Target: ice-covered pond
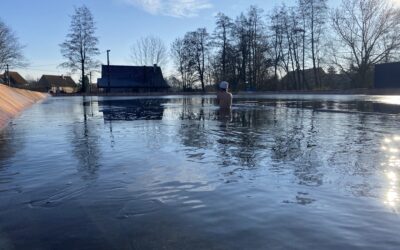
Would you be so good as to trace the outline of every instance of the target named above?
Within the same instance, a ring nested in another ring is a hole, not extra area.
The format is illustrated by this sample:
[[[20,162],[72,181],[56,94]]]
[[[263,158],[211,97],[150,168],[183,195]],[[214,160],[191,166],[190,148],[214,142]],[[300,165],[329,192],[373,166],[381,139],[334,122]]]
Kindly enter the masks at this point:
[[[0,249],[398,249],[400,243],[400,97],[369,96],[301,95],[235,96],[232,112],[221,113],[215,105],[213,96],[123,97],[63,97],[51,98],[28,109],[0,133]]]

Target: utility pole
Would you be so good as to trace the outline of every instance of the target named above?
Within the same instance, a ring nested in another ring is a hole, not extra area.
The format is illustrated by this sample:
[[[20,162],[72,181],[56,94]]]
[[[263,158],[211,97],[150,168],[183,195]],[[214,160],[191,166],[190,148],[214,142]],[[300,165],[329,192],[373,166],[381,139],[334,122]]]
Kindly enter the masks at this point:
[[[108,85],[107,92],[110,92],[110,67],[109,54],[110,50],[107,50],[107,65],[108,81]]]
[[[6,64],[6,80],[8,84],[9,88],[10,87],[10,83],[9,70],[9,64]]]

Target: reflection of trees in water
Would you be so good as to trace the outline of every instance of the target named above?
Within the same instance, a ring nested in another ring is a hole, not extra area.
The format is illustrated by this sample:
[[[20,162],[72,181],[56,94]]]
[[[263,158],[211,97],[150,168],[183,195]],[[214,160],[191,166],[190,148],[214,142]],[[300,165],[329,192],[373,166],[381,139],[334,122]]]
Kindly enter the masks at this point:
[[[20,150],[24,147],[25,142],[24,138],[24,134],[20,134],[19,136],[16,136],[12,127],[7,127],[3,129],[5,130],[0,131],[0,194],[2,190],[1,185],[11,183],[17,173],[12,169],[8,167],[10,167],[9,160]],[[11,171],[6,171],[9,169]]]
[[[222,113],[217,109],[204,108],[214,104],[212,100],[203,98],[201,102],[190,98],[182,100],[182,109],[179,117],[183,120],[178,131],[180,137],[183,145],[191,148],[189,151],[190,156],[197,155],[200,161],[207,150],[212,150],[217,153],[218,160],[222,166],[239,166],[249,168],[255,167],[257,163],[257,158],[265,147],[261,142],[262,132],[259,130],[269,122],[269,113],[254,109],[238,110],[233,110],[231,115],[226,119],[227,114]]]
[[[222,121],[218,115],[218,110],[205,110],[206,117],[215,118],[213,119],[184,120],[178,132],[184,146],[191,147],[187,154],[192,158],[194,154],[201,163],[208,150],[212,150],[216,157],[215,161],[221,166],[228,167],[226,175],[236,175],[243,171],[261,167],[272,168],[277,165],[281,168],[291,168],[299,183],[303,185],[321,185],[323,175],[318,171],[319,165],[309,147],[315,144],[315,120],[313,115],[305,117],[305,113],[311,114],[311,110],[293,109],[265,109],[258,107],[234,109],[229,121]],[[184,108],[185,114],[181,117],[192,118],[194,113],[201,114],[200,110],[194,110],[190,105]],[[214,121],[213,125],[208,124]]]
[[[181,98],[182,104],[182,110],[178,118],[183,121],[180,125],[178,132],[182,141],[182,144],[187,147],[192,147],[202,149],[206,149],[212,146],[212,142],[209,137],[208,130],[206,124],[205,113],[204,108],[205,100],[203,97],[199,103],[195,103],[195,99],[191,98]],[[211,112],[209,110],[208,114]]]
[[[14,156],[17,151],[22,147],[23,140],[21,139],[25,137],[23,135],[17,136],[14,135],[13,130],[11,127],[7,127],[2,131],[0,131],[0,162],[5,162],[7,158],[8,159]]]
[[[82,176],[83,178],[88,179],[96,178],[99,165],[99,158],[101,153],[99,147],[99,143],[100,136],[97,129],[95,125],[89,118],[89,105],[81,105],[82,109],[83,121],[81,122],[76,121],[73,123],[72,130],[71,144],[73,148],[73,152],[76,157],[78,161],[78,171]],[[85,104],[85,98],[84,101]]]
[[[231,159],[231,161],[224,161],[222,165],[227,166],[228,164],[232,164],[247,168],[255,168],[265,153],[266,145],[263,139],[267,130],[267,129],[271,122],[271,113],[264,110],[256,109],[242,109],[240,110],[233,110],[231,122],[226,127],[222,122],[220,129],[221,134],[218,140],[217,139],[219,152],[227,158]]]
[[[376,170],[380,168],[380,164],[382,156],[380,152],[380,147],[376,143],[370,144],[370,143],[377,139],[373,137],[375,133],[371,131],[371,124],[375,124],[382,118],[363,114],[358,115],[346,116],[342,114],[341,119],[346,117],[347,121],[346,120],[347,127],[340,130],[339,129],[340,135],[335,137],[335,144],[331,146],[331,154],[329,155],[328,162],[334,169],[337,174],[341,177],[342,186],[351,191],[354,196],[374,196],[373,191],[376,187],[376,183],[370,178],[376,174]],[[350,176],[350,180],[346,179]]]
[[[231,167],[238,171],[260,167],[269,163],[266,167],[278,166],[282,168],[291,167],[300,184],[311,185],[322,185],[322,175],[318,170],[318,165],[309,149],[315,142],[315,132],[314,117],[304,117],[305,113],[310,114],[310,110],[287,108],[284,103],[284,108],[274,109],[266,109],[258,106],[244,107],[233,109],[229,121],[220,118],[218,109],[201,111],[201,108],[191,105],[190,101],[183,105],[181,117],[185,118],[179,130],[179,135],[184,146],[191,147],[190,155],[198,155],[201,161],[207,150],[213,150],[220,165],[226,167]],[[235,174],[235,171],[230,171],[229,174]],[[215,122],[211,126],[209,122]],[[275,161],[279,164],[271,164]],[[197,116],[193,114],[204,114]]]
[[[216,115],[215,111],[208,110],[204,110],[207,105],[208,107],[213,104],[213,102],[211,98],[201,98],[200,100],[195,98],[191,98],[185,97],[187,98],[177,99],[176,98],[175,103],[178,103],[182,105],[181,111],[179,115],[179,119],[182,120],[211,120],[215,119],[215,115]]]
[[[294,110],[286,109],[278,113],[276,118],[278,121],[272,134],[273,140],[271,152],[271,159],[278,163],[278,168],[283,168],[287,169],[289,165],[293,169],[293,173],[297,178],[299,184],[313,186],[322,184],[323,174],[319,171],[320,163],[319,159],[314,153],[314,148],[316,145],[316,141],[315,137],[317,132],[315,126],[315,113],[309,110],[299,109]]]

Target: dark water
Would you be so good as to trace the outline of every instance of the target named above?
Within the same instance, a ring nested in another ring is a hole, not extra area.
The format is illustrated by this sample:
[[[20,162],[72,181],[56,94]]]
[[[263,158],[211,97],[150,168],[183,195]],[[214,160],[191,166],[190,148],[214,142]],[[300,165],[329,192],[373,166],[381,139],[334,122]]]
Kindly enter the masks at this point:
[[[222,113],[214,106],[212,97],[178,97],[164,98],[51,98],[25,112],[0,133],[0,249],[399,249],[400,245],[400,125],[400,97],[330,96],[281,96],[235,97],[232,113]]]

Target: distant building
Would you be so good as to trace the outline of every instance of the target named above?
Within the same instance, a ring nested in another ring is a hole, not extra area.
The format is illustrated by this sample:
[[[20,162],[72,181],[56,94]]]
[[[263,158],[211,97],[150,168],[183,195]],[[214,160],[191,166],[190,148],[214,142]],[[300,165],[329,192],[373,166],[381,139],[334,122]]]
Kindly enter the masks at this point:
[[[374,76],[374,88],[382,89],[385,88],[400,88],[400,62],[396,62],[392,63],[388,63],[380,64],[375,65]]]
[[[348,74],[331,72],[326,73],[323,68],[317,68],[317,75],[322,86],[317,86],[315,79],[314,72],[313,68],[309,68],[304,70],[304,74],[302,70],[298,71],[300,72],[294,71],[290,72],[282,78],[281,83],[287,90],[291,90],[296,89],[295,83],[297,82],[306,89],[324,88],[325,89],[347,89],[351,87],[352,80]],[[305,81],[302,81],[304,76]]]
[[[302,70],[296,71],[291,71],[286,74],[281,80],[281,82],[286,88],[288,90],[297,89],[296,82],[304,85],[306,85],[311,89],[315,87],[316,85],[314,73],[314,69],[313,68],[309,68],[309,69]],[[325,71],[321,68],[317,68],[317,76],[318,76],[321,81],[326,75]],[[304,76],[304,81],[303,79]]]
[[[18,72],[9,71],[7,75],[7,72],[4,72],[6,73],[0,75],[0,82],[5,84],[8,85],[8,83],[11,87],[22,88],[27,88],[25,87],[29,84],[28,83]],[[8,79],[9,77],[9,81]]]
[[[352,88],[353,85],[351,77],[350,78],[351,74],[341,73],[332,73],[332,72],[323,76],[321,79],[322,84],[328,88],[329,89],[339,90],[348,89]]]
[[[98,79],[97,83],[99,88],[107,90],[109,88],[109,92],[145,92],[166,91],[171,87],[167,83],[164,78],[160,67],[156,65],[152,66],[132,66],[102,65],[102,71],[101,78]]]
[[[62,76],[54,75],[43,75],[40,79],[38,83],[38,86],[42,89],[47,92],[56,93],[76,93],[78,90],[77,84],[74,81],[70,76],[66,76],[60,75]]]

